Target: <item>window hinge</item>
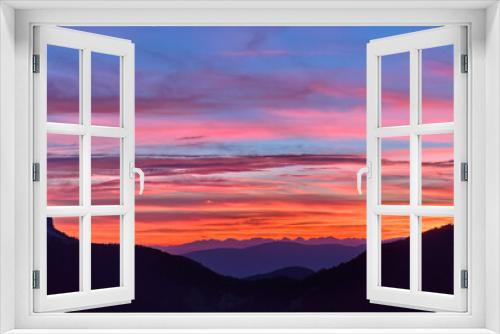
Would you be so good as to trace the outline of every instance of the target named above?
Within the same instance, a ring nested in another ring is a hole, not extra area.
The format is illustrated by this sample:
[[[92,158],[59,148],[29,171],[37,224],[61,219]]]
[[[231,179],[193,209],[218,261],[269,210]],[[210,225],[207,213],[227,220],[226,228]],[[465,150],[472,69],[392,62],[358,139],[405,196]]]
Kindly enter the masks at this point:
[[[32,285],[33,289],[39,289],[40,287],[40,271],[38,270],[33,270],[32,279]]]
[[[32,170],[32,179],[35,183],[36,182],[40,181],[40,164],[38,163],[33,163]]]
[[[468,173],[469,175],[468,167],[468,163],[464,162],[462,163],[461,164],[461,181],[468,181]]]
[[[36,54],[34,54],[32,60],[32,67],[33,73],[39,73],[40,69],[40,56]]]
[[[461,56],[461,72],[464,73],[468,73],[468,55],[465,54]]]
[[[468,270],[461,270],[461,288],[466,289],[468,288]]]

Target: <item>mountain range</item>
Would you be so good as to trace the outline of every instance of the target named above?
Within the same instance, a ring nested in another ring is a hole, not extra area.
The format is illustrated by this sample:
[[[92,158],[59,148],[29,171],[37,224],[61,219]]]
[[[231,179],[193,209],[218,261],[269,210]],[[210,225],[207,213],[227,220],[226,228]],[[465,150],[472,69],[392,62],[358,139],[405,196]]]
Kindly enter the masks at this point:
[[[408,309],[398,308],[370,303],[366,298],[366,256],[364,252],[347,262],[307,275],[302,278],[290,278],[270,273],[255,279],[238,279],[218,274],[199,263],[183,256],[169,254],[156,249],[136,245],[135,299],[129,304],[114,306],[91,310],[91,312],[355,312],[408,311]],[[453,289],[453,264],[451,260],[453,247],[453,226],[449,225],[422,233],[423,252],[422,257],[422,273],[432,273],[423,279],[423,288],[427,291],[450,293]],[[49,222],[48,243],[48,292],[55,293],[70,288],[79,288],[69,285],[70,278],[78,277],[77,264],[64,259],[78,249],[78,241],[54,229]],[[409,238],[383,244],[382,248],[384,284],[391,286],[403,286],[408,279]],[[93,244],[92,283],[93,288],[118,285],[116,257],[119,252],[119,246],[111,244]]]
[[[264,274],[284,268],[296,266],[316,271],[336,266],[341,263],[350,260],[361,253],[365,250],[365,246],[346,246],[334,244],[308,245],[292,242],[279,241],[266,243],[241,249],[229,248],[222,248],[199,251],[183,254],[186,257],[196,261],[222,275],[239,278],[243,278],[254,275]]]
[[[305,245],[319,245],[332,244],[348,246],[360,246],[365,244],[365,239],[357,238],[346,238],[342,239],[333,237],[322,237],[306,239],[299,237],[297,238],[284,238],[280,239],[262,238],[254,238],[241,240],[230,238],[222,240],[212,239],[205,239],[179,245],[169,246],[153,246],[156,248],[171,254],[178,255],[194,252],[207,250],[211,249],[226,248],[240,249],[273,242],[292,242]]]

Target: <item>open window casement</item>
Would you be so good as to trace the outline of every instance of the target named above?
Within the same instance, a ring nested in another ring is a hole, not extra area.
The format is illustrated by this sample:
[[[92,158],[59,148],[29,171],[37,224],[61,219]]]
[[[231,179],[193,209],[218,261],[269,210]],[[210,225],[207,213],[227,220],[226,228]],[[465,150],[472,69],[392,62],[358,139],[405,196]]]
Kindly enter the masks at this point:
[[[440,311],[467,311],[467,305],[467,159],[466,134],[467,86],[467,60],[466,27],[447,26],[423,31],[373,40],[367,45],[367,165],[360,173],[367,172],[367,298],[374,303],[418,309]],[[424,261],[431,261],[430,257],[442,255],[438,248],[428,250],[424,240],[428,227],[423,223],[429,221],[447,220],[453,231],[450,244],[450,288],[446,292],[426,288],[433,283],[432,278],[436,273],[425,272]],[[398,250],[408,263],[408,267],[402,268],[391,267],[390,258],[384,264],[384,247],[390,247],[384,233],[384,222],[396,222],[405,225],[408,249]],[[448,200],[428,201],[426,192],[431,188],[435,195],[441,188],[440,182],[446,180],[446,176],[430,171],[432,178],[438,182],[430,185],[423,172],[432,166],[432,158],[426,161],[429,148],[440,161],[440,148],[448,148],[450,156],[446,161],[450,170],[448,178],[450,183]],[[396,284],[386,283],[385,272],[399,271],[406,282]],[[448,56],[448,67],[439,65],[443,54]],[[425,283],[424,277],[430,277],[430,284]],[[426,145],[432,137],[434,145]],[[432,54],[442,54],[433,60]],[[443,117],[446,108],[449,118]],[[392,187],[392,195],[385,194]]]
[[[128,303],[134,298],[134,174],[138,171],[134,166],[134,46],[131,41],[63,28],[42,26],[34,28],[33,68],[34,88],[34,161],[33,169],[34,203],[34,242],[33,287],[35,312],[79,310]],[[97,242],[115,244],[116,254],[113,258],[116,271],[115,285],[103,286],[93,281],[99,274],[96,269],[104,271],[110,268],[92,267],[92,260],[112,255],[94,252],[94,239],[100,226],[102,236],[109,232],[112,217],[116,223],[116,238]],[[52,279],[63,287],[74,278],[49,276],[47,270],[58,263],[49,263],[62,260],[70,263],[77,273],[73,289],[50,289]],[[75,252],[55,260],[47,257],[57,253],[57,249],[48,251],[48,240],[63,232],[71,235]],[[68,58],[60,56],[65,52],[73,55],[74,83],[63,82],[56,72],[63,69]],[[110,192],[117,200],[109,204],[97,196],[94,186],[96,182],[113,187]],[[103,94],[96,93],[94,78],[100,78],[105,92],[111,86],[115,85],[116,94],[114,103],[110,103]],[[116,165],[116,179],[109,178],[111,167],[103,166],[101,156],[111,156]],[[116,122],[97,122],[110,113],[116,113]],[[116,66],[116,80],[112,79],[108,67],[114,62]],[[76,179],[73,189],[76,195],[64,191],[72,181],[72,177]],[[58,201],[52,200],[53,192],[59,185]],[[112,59],[109,63],[93,61],[99,57]],[[56,108],[60,117],[47,117]],[[96,175],[95,167],[101,168],[102,175]],[[55,173],[57,177],[56,183],[49,180]],[[70,92],[76,92],[71,103]],[[72,174],[71,169],[75,167],[77,172]],[[74,147],[75,153],[68,153]],[[117,145],[107,145],[109,141]]]

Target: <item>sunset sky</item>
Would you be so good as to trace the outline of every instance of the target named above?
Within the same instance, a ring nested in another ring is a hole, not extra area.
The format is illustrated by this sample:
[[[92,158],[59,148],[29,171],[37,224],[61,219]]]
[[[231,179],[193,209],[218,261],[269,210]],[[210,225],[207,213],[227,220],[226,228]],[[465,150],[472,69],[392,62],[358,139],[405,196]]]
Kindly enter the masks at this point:
[[[365,164],[366,44],[371,39],[423,29],[414,27],[88,27],[79,29],[133,40],[136,48],[136,164],[147,174],[145,195],[136,197],[136,243],[156,246],[180,244],[202,239],[251,238],[365,237],[365,197],[357,195],[355,172]],[[55,122],[78,122],[78,55],[77,51],[49,47],[48,120]],[[452,121],[452,47],[425,51],[423,55],[423,122]],[[78,137],[49,134],[48,205],[78,205]],[[452,138],[449,134],[422,137],[424,204],[452,205]],[[118,125],[119,64],[115,56],[95,55],[92,60],[92,124]],[[383,126],[408,124],[408,54],[392,56],[382,63],[383,79]],[[118,204],[119,140],[97,138],[92,140],[93,204]],[[384,203],[408,203],[408,137],[383,140],[383,178],[382,199]],[[92,237],[97,242],[115,242],[117,222],[100,218],[100,234]],[[72,235],[77,233],[76,219],[55,219],[56,226]],[[394,222],[383,235],[388,238],[402,236],[407,229]],[[445,219],[434,219],[429,228],[450,221]]]

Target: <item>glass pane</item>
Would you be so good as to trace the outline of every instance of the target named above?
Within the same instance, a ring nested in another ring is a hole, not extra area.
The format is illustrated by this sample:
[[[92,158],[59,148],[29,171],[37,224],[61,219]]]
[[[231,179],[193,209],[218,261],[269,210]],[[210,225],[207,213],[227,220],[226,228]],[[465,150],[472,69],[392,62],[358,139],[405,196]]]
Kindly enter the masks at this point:
[[[120,205],[120,143],[121,139],[117,138],[91,137],[92,147],[92,199],[91,201],[93,205]]]
[[[79,57],[80,51],[76,49],[72,49],[58,46],[48,45],[47,48],[47,119],[49,122],[72,123],[76,124],[79,123],[79,66]]]
[[[68,205],[79,205],[79,153],[80,137],[71,135],[47,134],[47,206]]]
[[[92,53],[91,90],[92,117],[92,125],[120,126],[120,57],[98,53]]]
[[[409,93],[410,75],[409,52],[399,54],[389,55],[381,57],[381,126],[409,125],[410,102]]]
[[[66,293],[79,291],[79,250],[80,246],[79,241],[79,227],[80,217],[63,217],[49,218],[47,220],[47,294],[53,294]]]
[[[422,204],[427,205],[448,205],[452,206],[454,203],[454,161],[453,138],[453,134],[442,134],[440,135],[427,135],[421,136],[421,140],[422,164],[421,168],[422,176]]]
[[[410,171],[409,160],[409,137],[396,137],[392,138],[385,138],[381,139],[381,204],[409,204]]]
[[[453,45],[444,46],[422,50],[421,56],[422,62],[422,123],[450,122],[454,120],[453,113],[454,106],[453,101],[453,92],[454,88],[453,75],[454,58],[453,55]]]
[[[381,235],[382,243],[381,266],[381,285],[385,287],[389,287],[405,289],[409,289],[410,285],[410,220],[408,216],[384,216],[380,218],[381,220]]]
[[[91,239],[92,243],[91,250],[91,289],[97,289],[115,287],[120,286],[120,216],[93,216],[91,222]]]
[[[422,233],[422,290],[425,291],[449,294],[453,294],[453,289],[454,263],[453,259],[454,239],[453,217],[421,217]]]

